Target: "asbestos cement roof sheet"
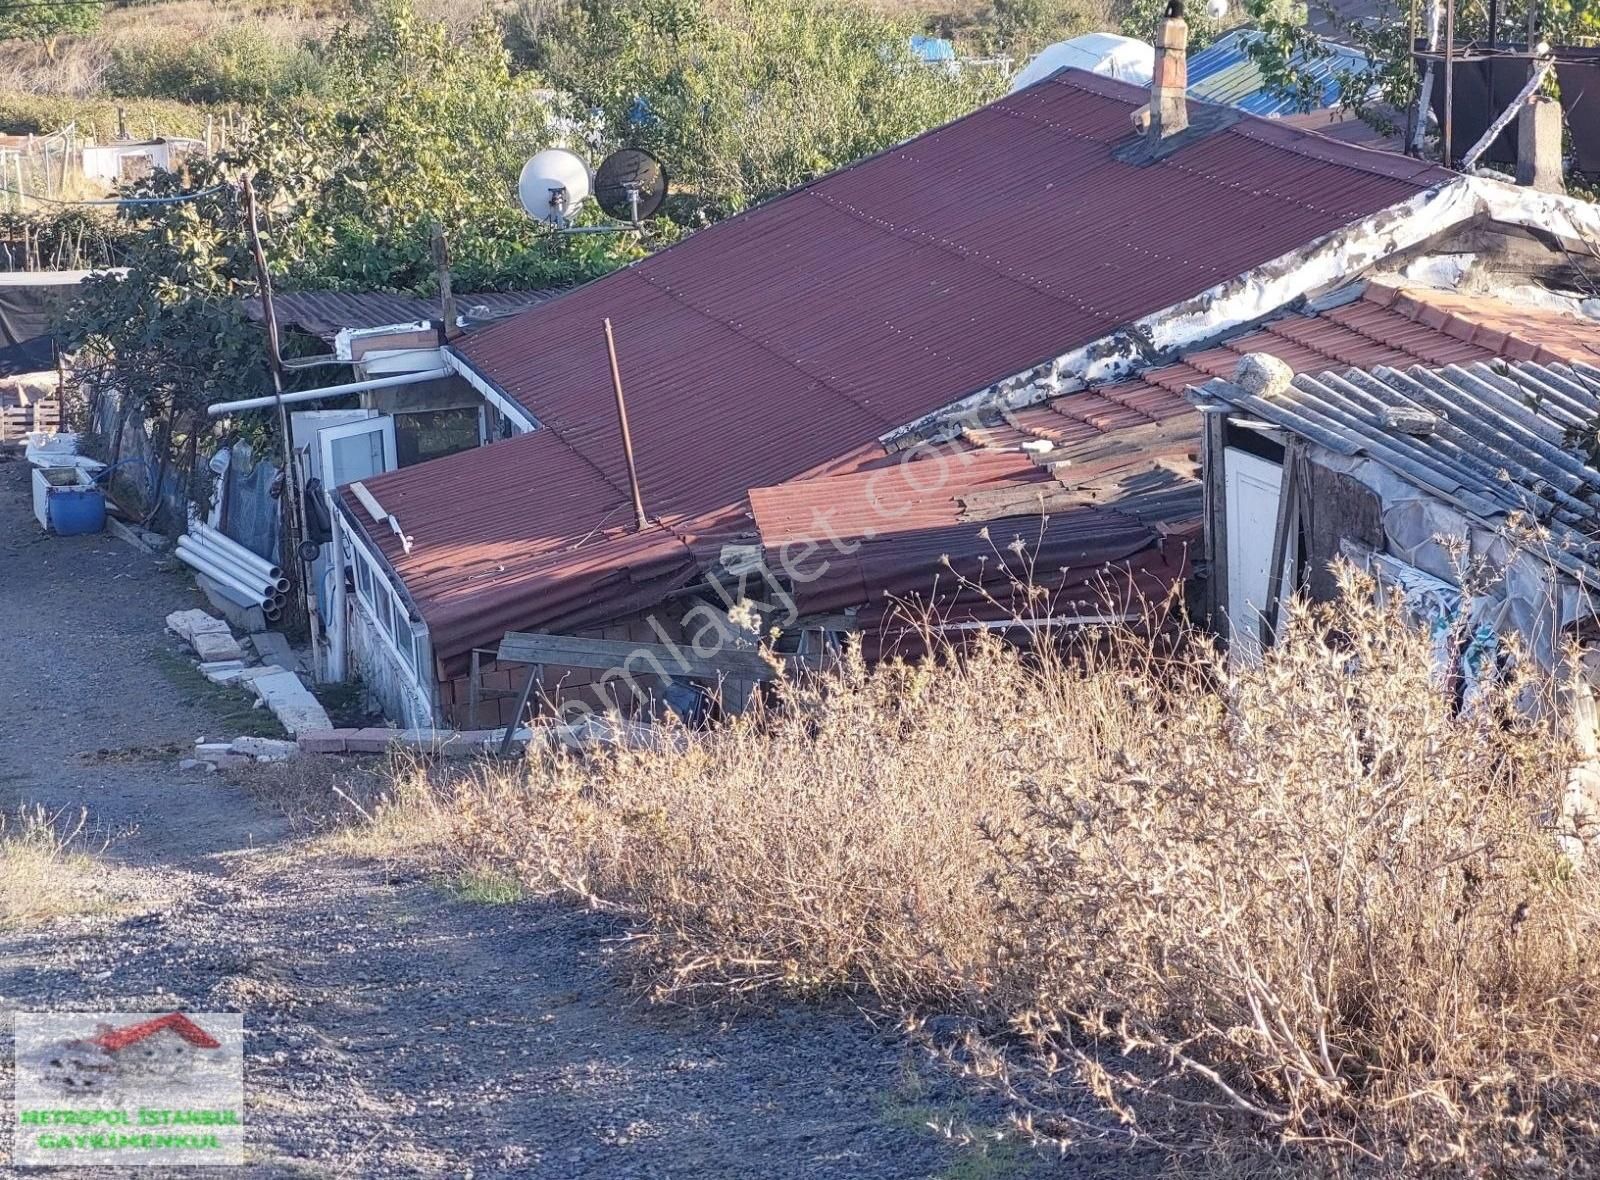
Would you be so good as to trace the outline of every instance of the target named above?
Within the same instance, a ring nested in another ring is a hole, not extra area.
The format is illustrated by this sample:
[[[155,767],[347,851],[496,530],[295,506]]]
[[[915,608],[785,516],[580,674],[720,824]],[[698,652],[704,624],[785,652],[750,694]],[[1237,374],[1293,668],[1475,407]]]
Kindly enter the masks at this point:
[[[1575,441],[1592,433],[1600,414],[1600,368],[1588,363],[1558,364],[1498,360],[1440,367],[1350,369],[1298,376],[1283,394],[1263,399],[1222,380],[1205,385],[1203,393],[1345,456],[1368,456],[1412,484],[1491,524],[1507,526],[1512,536],[1549,558],[1557,567],[1592,582],[1600,575],[1600,474],[1592,455]]]

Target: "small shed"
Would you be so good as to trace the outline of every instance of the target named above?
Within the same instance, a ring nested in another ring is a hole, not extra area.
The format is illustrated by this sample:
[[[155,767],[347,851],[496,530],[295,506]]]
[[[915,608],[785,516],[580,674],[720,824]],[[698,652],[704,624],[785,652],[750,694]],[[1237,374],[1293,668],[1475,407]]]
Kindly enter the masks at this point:
[[[178,137],[165,137],[147,141],[115,141],[103,144],[87,145],[82,148],[82,169],[85,176],[110,184],[141,179],[156,170],[176,170],[189,154],[205,154],[205,144],[200,140]]]
[[[1333,593],[1327,567],[1340,556],[1366,566],[1386,591],[1402,595],[1416,619],[1449,641],[1441,656],[1443,670],[1468,682],[1494,661],[1500,641],[1514,633],[1541,667],[1560,673],[1567,640],[1588,644],[1600,631],[1595,591],[1600,587],[1600,466],[1600,367],[1580,359],[1560,364],[1502,359],[1463,364],[1325,372],[1264,384],[1247,379],[1209,381],[1195,392],[1206,417],[1207,533],[1219,614],[1237,649],[1248,653],[1269,638],[1282,598],[1299,588],[1324,599]]]

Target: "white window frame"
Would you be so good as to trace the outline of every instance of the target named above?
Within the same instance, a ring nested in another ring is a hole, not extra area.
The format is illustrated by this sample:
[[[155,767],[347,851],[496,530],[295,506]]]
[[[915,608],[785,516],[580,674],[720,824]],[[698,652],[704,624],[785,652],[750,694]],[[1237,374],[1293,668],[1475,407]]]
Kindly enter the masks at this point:
[[[355,577],[357,607],[365,615],[371,631],[379,637],[402,672],[430,720],[436,716],[434,682],[429,670],[432,664],[430,635],[426,623],[412,617],[409,604],[396,588],[385,567],[354,528],[345,528],[344,532],[349,561],[358,568]],[[363,593],[362,566],[368,579],[368,591]],[[399,644],[398,633],[407,636],[406,651]],[[386,623],[381,616],[387,613],[392,621]]]

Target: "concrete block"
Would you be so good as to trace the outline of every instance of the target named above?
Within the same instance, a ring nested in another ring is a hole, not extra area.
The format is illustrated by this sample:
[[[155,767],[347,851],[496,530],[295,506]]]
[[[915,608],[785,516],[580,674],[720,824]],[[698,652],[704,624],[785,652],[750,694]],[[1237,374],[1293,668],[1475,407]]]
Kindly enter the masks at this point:
[[[295,656],[287,639],[281,632],[267,630],[250,636],[251,644],[264,663],[277,665],[286,669],[294,668]]]
[[[217,767],[211,762],[197,758],[182,759],[179,764],[179,769],[186,771],[199,771],[203,773],[214,773]]]
[[[221,632],[205,631],[196,632],[191,640],[191,645],[202,662],[233,661],[242,661],[244,653],[225,626]]]
[[[250,682],[255,691],[264,701],[287,731],[297,737],[302,733],[329,731],[333,727],[323,707],[292,672],[281,672],[257,677]]]
[[[206,760],[218,770],[241,769],[252,764],[252,758],[231,754],[224,754]]]
[[[399,732],[397,740],[407,748],[421,752],[436,753],[456,738],[454,730],[416,729],[408,729]]]
[[[470,758],[480,756],[497,748],[497,739],[504,731],[484,730],[462,730],[454,733],[451,740],[444,745],[441,752],[448,758]]]
[[[228,742],[196,742],[195,753],[197,757],[205,758],[225,755],[232,752],[232,745]]]
[[[242,736],[232,742],[230,748],[231,753],[255,758],[259,760],[283,760],[295,755],[299,749],[297,742],[258,737]]]
[[[349,733],[345,740],[346,751],[352,753],[382,753],[399,740],[401,731],[384,728],[367,728]]]
[[[192,570],[195,576],[196,584],[212,608],[236,631],[247,634],[264,629],[266,625],[265,617],[260,607],[255,605],[246,606],[235,602],[223,588],[207,576]]]
[[[166,627],[187,643],[192,643],[194,636],[200,632],[217,633],[226,633],[228,629],[226,623],[198,609],[173,612],[166,617]]]
[[[330,730],[332,731],[307,733],[297,737],[297,744],[300,751],[307,754],[316,754],[345,753],[347,737],[358,731],[350,730]]]

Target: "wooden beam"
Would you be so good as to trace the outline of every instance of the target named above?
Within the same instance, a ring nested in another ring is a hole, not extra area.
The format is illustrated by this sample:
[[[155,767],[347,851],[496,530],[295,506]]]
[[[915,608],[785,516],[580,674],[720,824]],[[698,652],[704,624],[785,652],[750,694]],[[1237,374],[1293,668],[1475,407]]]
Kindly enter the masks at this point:
[[[633,674],[661,674],[709,679],[736,678],[771,681],[779,674],[762,654],[747,650],[726,650],[710,656],[700,656],[689,647],[550,634],[507,632],[496,653],[498,661],[570,667],[604,671],[623,670]]]
[[[1203,491],[1203,520],[1206,555],[1209,567],[1207,605],[1212,630],[1227,639],[1227,517],[1224,457],[1226,437],[1227,407],[1219,406],[1203,410],[1202,461],[1204,478]]]
[[[1304,501],[1303,477],[1304,445],[1299,439],[1292,439],[1286,448],[1282,469],[1278,508],[1268,573],[1269,581],[1268,597],[1260,619],[1260,643],[1263,651],[1274,641],[1285,576],[1285,566],[1288,562],[1291,537],[1298,533]]]

